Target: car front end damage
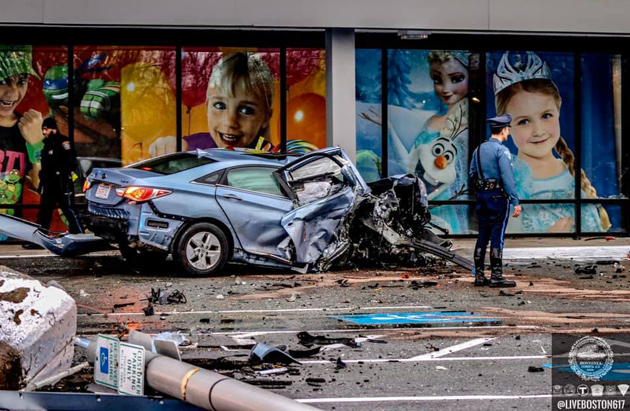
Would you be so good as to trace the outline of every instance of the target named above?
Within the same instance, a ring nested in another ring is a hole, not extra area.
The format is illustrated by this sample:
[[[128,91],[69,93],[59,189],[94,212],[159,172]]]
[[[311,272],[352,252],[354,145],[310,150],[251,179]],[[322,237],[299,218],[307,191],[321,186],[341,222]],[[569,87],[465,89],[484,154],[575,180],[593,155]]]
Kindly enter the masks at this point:
[[[417,265],[425,261],[422,256],[428,252],[472,270],[472,262],[450,251],[450,241],[445,241],[428,229],[431,219],[425,186],[421,179],[412,174],[389,177],[367,185],[354,165],[341,148],[321,152],[312,153],[278,171],[285,185],[291,193],[296,207],[283,218],[282,224],[289,235],[295,248],[294,262],[304,269],[315,271],[325,271],[334,266],[372,266],[376,263],[387,265]]]

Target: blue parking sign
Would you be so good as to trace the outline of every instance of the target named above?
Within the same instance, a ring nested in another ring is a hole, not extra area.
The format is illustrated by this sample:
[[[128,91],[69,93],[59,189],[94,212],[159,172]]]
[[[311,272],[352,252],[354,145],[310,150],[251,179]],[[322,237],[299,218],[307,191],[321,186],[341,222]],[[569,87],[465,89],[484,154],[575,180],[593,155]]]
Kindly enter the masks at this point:
[[[100,362],[100,371],[104,374],[108,374],[109,366],[109,352],[108,348],[104,347],[100,347],[100,356],[99,354]]]
[[[94,370],[94,379],[96,383],[113,389],[118,389],[118,369],[119,347],[120,341],[116,338],[100,334],[97,336],[97,346]]]

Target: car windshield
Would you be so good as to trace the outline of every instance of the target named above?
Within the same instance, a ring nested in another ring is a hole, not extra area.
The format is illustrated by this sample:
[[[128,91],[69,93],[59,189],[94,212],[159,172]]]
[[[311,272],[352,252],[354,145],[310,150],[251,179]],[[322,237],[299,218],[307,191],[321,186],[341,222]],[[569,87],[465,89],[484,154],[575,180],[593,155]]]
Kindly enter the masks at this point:
[[[130,168],[145,170],[161,174],[168,175],[191,169],[196,167],[215,162],[215,160],[189,153],[178,153],[144,161],[130,166]]]

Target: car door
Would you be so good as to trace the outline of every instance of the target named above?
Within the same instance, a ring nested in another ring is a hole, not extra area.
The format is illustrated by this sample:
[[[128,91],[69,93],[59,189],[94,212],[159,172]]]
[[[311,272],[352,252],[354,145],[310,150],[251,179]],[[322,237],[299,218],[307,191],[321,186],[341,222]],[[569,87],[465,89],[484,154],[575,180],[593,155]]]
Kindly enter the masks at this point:
[[[296,250],[296,264],[312,264],[318,260],[329,245],[355,205],[356,196],[367,194],[369,189],[357,170],[343,150],[337,147],[324,149],[308,154],[276,171],[276,176],[295,205],[294,209],[287,213],[282,220],[282,224],[294,243]]]
[[[291,257],[287,249],[279,246],[283,243],[287,244],[287,234],[281,224],[281,220],[293,207],[293,202],[285,193],[274,174],[277,167],[263,166],[243,166],[231,168],[226,171],[217,187],[216,196],[218,202],[228,218],[244,250],[252,254],[276,257],[289,263]]]

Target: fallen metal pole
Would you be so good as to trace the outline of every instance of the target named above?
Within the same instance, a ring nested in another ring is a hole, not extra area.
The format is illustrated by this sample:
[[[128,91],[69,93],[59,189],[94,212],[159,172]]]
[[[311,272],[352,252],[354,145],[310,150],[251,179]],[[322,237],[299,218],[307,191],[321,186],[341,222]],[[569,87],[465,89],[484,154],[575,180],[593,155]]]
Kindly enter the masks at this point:
[[[153,353],[147,350],[145,354],[146,370],[146,383],[153,389],[204,409],[214,411],[315,411],[319,409],[313,407],[228,377],[169,357]],[[88,361],[93,365],[96,354],[96,341],[91,341],[88,348]]]
[[[39,389],[48,385],[53,384],[61,379],[75,374],[81,370],[89,366],[89,362],[84,362],[76,366],[68,369],[62,372],[35,383],[32,383],[26,386],[23,391],[27,392]]]

